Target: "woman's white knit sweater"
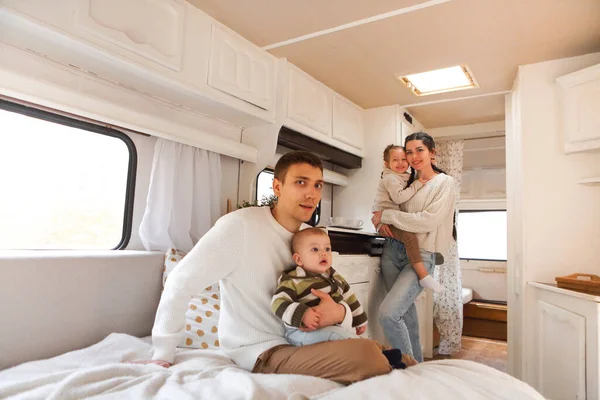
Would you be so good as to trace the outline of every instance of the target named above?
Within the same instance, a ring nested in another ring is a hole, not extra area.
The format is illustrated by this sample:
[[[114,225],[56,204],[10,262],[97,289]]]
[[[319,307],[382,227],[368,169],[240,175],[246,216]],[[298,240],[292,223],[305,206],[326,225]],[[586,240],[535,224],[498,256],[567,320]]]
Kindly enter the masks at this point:
[[[445,174],[438,174],[424,185],[414,196],[400,206],[402,211],[392,210],[384,210],[382,214],[381,223],[390,224],[402,230],[416,233],[420,248],[433,252],[438,252],[446,256],[452,236],[455,200],[455,183],[453,178]]]
[[[294,265],[290,245],[293,234],[280,225],[272,215],[269,207],[250,207],[223,216],[182,260],[169,276],[159,304],[152,334],[155,351],[152,359],[172,362],[185,325],[185,313],[191,296],[201,293],[205,287],[219,281],[221,293],[221,306],[218,329],[221,349],[244,369],[251,370],[260,354],[274,346],[286,344],[282,321],[271,312],[271,300],[277,286],[277,280],[285,268]],[[351,324],[351,313],[348,308],[343,324]]]

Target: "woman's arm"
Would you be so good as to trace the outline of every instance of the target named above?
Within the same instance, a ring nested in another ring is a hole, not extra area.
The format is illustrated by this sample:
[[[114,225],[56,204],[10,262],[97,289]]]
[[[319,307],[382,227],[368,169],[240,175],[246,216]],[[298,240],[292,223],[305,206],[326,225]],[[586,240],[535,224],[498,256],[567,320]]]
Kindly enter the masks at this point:
[[[415,180],[411,185],[405,187],[405,183],[399,178],[390,174],[383,177],[383,182],[382,182],[392,201],[399,205],[407,201],[415,195],[419,189],[423,188],[423,184],[418,180]]]
[[[414,213],[409,213],[397,210],[384,210],[381,217],[381,222],[385,224],[390,224],[402,230],[415,233],[425,233],[433,231],[443,223],[449,212],[453,209],[455,200],[454,185],[453,179],[447,179],[441,186],[437,195],[434,199],[423,211]]]

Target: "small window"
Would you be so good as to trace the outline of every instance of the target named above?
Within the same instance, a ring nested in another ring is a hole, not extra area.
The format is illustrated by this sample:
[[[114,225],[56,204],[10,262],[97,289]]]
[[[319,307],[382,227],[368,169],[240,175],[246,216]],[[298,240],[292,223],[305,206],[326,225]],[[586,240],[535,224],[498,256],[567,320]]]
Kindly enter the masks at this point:
[[[120,249],[126,246],[130,238],[136,165],[136,153],[134,143],[123,133],[107,128],[0,100],[0,184],[3,188],[0,205],[0,249]]]
[[[490,260],[495,261],[507,261],[507,214],[505,210],[498,211],[459,211],[457,224],[458,232],[458,251],[460,259]]]
[[[274,177],[274,172],[269,169],[265,169],[258,174],[257,181],[256,201],[259,204],[266,199],[267,199],[274,194],[273,191],[272,184]],[[313,226],[317,225],[320,219],[321,209],[321,203],[320,201],[317,207],[311,218],[307,223],[308,224]]]

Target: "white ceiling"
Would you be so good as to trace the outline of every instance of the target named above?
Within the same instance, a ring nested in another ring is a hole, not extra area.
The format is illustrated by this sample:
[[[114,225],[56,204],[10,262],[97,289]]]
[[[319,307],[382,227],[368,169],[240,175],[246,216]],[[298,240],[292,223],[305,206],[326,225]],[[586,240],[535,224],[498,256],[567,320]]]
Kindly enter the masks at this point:
[[[600,0],[280,0],[187,0],[192,4],[260,46],[276,46],[268,51],[278,57],[284,57],[325,84],[364,108],[369,108],[393,104],[410,105],[408,111],[427,128],[504,120],[504,92],[511,89],[519,65],[528,64],[600,51]],[[481,87],[474,89],[421,97],[417,97],[394,79],[394,73],[407,74],[427,71],[458,64],[468,65]],[[391,12],[395,15],[361,25],[359,20]],[[351,27],[328,33],[321,31],[358,21]],[[310,34],[314,35],[283,46],[278,43]],[[456,100],[473,96],[481,96],[469,99]],[[435,104],[417,105],[422,102]],[[436,103],[441,100],[453,101]]]

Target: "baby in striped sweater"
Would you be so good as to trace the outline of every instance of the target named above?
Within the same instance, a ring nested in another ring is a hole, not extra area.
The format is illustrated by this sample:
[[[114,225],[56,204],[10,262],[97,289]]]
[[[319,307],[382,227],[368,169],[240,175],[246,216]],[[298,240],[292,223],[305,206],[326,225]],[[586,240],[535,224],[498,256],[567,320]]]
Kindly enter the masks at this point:
[[[331,244],[329,236],[322,228],[307,228],[296,233],[292,240],[293,257],[296,267],[283,272],[278,281],[278,286],[271,303],[273,312],[283,320],[286,330],[286,339],[295,346],[299,346],[317,343],[325,341],[355,338],[365,332],[367,324],[367,317],[350,286],[344,278],[331,267],[332,261]],[[311,289],[319,290],[329,295],[335,302],[348,305],[352,313],[352,326],[331,326],[317,329],[320,315],[313,307],[317,306],[320,302],[320,298],[312,294]],[[304,331],[300,328],[307,328],[313,331]]]
[[[320,228],[307,228],[296,233],[292,240],[293,257],[296,267],[283,272],[278,281],[278,286],[271,303],[272,311],[283,320],[286,329],[285,336],[289,343],[295,346],[309,345],[327,341],[350,339],[356,339],[367,330],[367,316],[347,281],[331,267],[332,261],[331,244],[330,239],[326,231]],[[329,295],[335,302],[347,305],[352,314],[351,326],[336,325],[319,328],[319,313],[314,307],[318,306],[321,300],[311,292],[312,288],[321,291]],[[415,360],[396,349],[381,349],[392,367],[402,369],[408,366],[416,364]]]

